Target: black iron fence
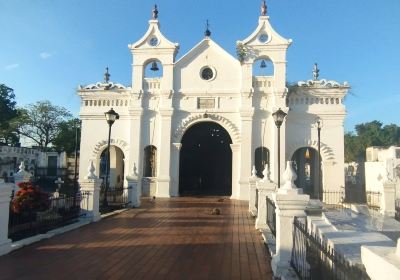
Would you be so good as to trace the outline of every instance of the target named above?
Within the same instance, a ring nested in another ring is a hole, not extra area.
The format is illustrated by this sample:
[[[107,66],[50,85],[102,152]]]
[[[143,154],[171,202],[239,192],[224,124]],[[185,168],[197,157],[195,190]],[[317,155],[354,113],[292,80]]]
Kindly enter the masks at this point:
[[[366,202],[369,208],[372,210],[378,211],[380,209],[381,199],[381,194],[380,192],[372,191],[366,191]]]
[[[268,197],[266,197],[266,204],[267,214],[266,221],[273,235],[276,236],[276,206],[274,202]]]
[[[323,192],[323,201],[325,208],[332,209],[343,209],[343,205],[345,193],[343,191],[325,190]]]
[[[400,221],[400,199],[396,199],[395,202],[395,219],[399,221]]]
[[[76,222],[81,215],[81,201],[89,201],[89,193],[78,193],[76,196],[69,196],[61,195],[58,197],[49,197],[49,202],[48,209],[44,211],[39,211],[32,209],[25,209],[17,213],[14,211],[16,207],[13,207],[14,197],[12,197],[10,205],[8,236],[12,241],[16,241],[39,234],[44,233],[50,230]]]
[[[108,188],[107,193],[108,194],[106,194],[105,187],[104,185],[101,186],[100,197],[100,213],[103,214],[111,212],[116,210],[125,208],[130,202],[128,198],[128,193],[131,188],[115,187]],[[107,199],[107,205],[104,205],[103,201],[104,203],[105,194]]]
[[[331,280],[351,280],[355,279],[360,280],[366,280],[370,279],[365,271],[364,267],[354,266],[349,263],[343,256],[328,245],[326,241],[322,239],[314,233],[308,231],[306,218],[295,218],[294,222],[293,241],[293,246],[291,260],[291,265],[300,279],[320,280],[318,279]]]

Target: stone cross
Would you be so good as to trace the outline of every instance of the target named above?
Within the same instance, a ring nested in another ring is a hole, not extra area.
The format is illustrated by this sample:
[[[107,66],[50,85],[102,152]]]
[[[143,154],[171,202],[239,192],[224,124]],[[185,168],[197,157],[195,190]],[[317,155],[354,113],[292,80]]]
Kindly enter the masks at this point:
[[[56,183],[58,187],[55,193],[54,192],[54,197],[58,197],[59,196],[59,192],[58,192],[61,188],[61,184],[64,184],[64,181],[60,179],[62,178],[58,177],[57,180],[54,181],[54,183]]]

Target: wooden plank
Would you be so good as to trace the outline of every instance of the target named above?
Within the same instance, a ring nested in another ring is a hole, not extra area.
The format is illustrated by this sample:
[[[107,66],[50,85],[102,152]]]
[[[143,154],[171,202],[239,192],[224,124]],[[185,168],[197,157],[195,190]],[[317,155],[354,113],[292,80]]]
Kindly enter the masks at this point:
[[[269,257],[265,249],[260,233],[254,229],[254,221],[250,216],[247,209],[247,203],[228,199],[220,202],[215,198],[184,198],[160,199],[154,204],[144,204],[143,210],[133,209],[125,212],[53,238],[36,243],[0,258],[1,279],[46,279],[50,278],[65,279],[208,279],[271,279],[272,276]],[[211,209],[217,207],[222,210],[221,215],[210,215]]]

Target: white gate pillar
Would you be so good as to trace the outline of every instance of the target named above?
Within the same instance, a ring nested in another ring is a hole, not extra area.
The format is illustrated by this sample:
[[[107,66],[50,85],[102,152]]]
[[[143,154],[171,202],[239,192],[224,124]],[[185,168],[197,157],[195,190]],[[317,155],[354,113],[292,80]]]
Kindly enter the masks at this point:
[[[138,187],[138,178],[135,173],[132,175],[125,176],[128,183],[128,199],[130,206],[135,207],[139,207],[140,205],[141,191]]]
[[[252,171],[252,175],[249,179],[249,212],[250,212],[252,216],[257,216],[257,206],[256,206],[258,202],[257,197],[257,180],[258,182],[260,178],[257,177],[256,174],[255,166],[254,165]]]
[[[264,172],[264,178],[261,180],[257,182],[258,199],[257,216],[256,223],[255,225],[256,229],[263,229],[267,228],[267,211],[266,198],[271,196],[276,190],[277,186],[274,182],[270,181],[268,177],[267,172]]]
[[[292,162],[288,161],[285,173],[284,172],[285,185],[278,190],[278,192],[272,195],[276,205],[276,255],[273,256],[272,263],[272,268],[275,276],[280,276],[287,271],[290,266],[291,254],[293,246],[293,226],[294,218],[306,216],[305,209],[309,201],[309,195],[302,194],[302,189],[298,189],[295,185],[294,182],[297,176],[292,166]]]
[[[0,183],[0,256],[9,253],[11,250],[11,241],[8,237],[9,217],[10,202],[11,198],[11,193],[13,189],[14,184],[10,183]]]
[[[101,218],[99,210],[100,198],[100,187],[103,179],[98,178],[95,174],[95,168],[92,160],[88,169],[88,174],[83,178],[85,179],[79,181],[81,193],[86,193],[81,201],[81,208],[88,218],[95,222],[100,220]]]

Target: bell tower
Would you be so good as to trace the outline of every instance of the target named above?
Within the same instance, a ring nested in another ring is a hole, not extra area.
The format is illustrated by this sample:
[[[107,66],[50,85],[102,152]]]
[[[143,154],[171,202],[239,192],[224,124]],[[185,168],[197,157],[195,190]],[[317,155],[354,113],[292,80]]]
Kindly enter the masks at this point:
[[[163,75],[158,86],[161,92],[171,92],[173,89],[173,66],[176,55],[179,49],[179,44],[169,41],[161,32],[158,17],[158,9],[156,4],[152,11],[152,18],[149,22],[149,28],[143,37],[135,43],[128,45],[128,46],[131,51],[133,60],[132,65],[132,89],[136,92],[141,92],[146,89],[145,72],[146,66],[150,65],[152,71],[162,71]]]
[[[261,8],[261,14],[258,21],[258,25],[254,32],[244,40],[237,42],[237,49],[239,60],[241,60],[243,73],[242,90],[244,92],[252,91],[256,81],[253,72],[253,64],[258,61],[261,68],[267,67],[267,62],[269,62],[268,67],[274,68],[271,75],[272,81],[269,85],[275,95],[277,94],[281,95],[286,93],[286,53],[288,48],[291,44],[293,40],[284,38],[274,30],[270,23],[270,18],[267,14],[267,6],[264,0],[262,1]],[[284,99],[280,100],[275,98],[276,103],[273,106],[280,107],[285,107]]]

